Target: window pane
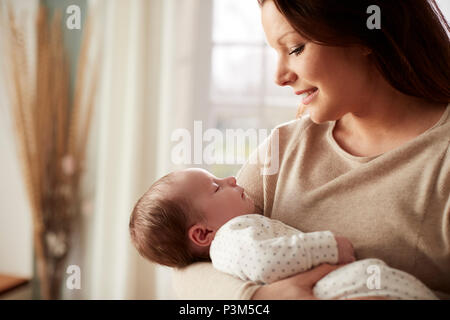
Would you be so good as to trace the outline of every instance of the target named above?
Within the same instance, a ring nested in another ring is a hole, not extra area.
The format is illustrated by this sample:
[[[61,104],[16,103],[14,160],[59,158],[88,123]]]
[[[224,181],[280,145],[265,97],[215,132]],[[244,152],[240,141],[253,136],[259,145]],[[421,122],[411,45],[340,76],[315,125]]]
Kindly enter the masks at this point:
[[[258,43],[264,41],[263,31],[260,19],[260,9],[257,0],[214,0],[213,7],[213,42],[235,42]]]
[[[213,101],[218,102],[232,98],[241,98],[256,99],[261,92],[262,67],[262,47],[237,46],[214,46],[212,54],[212,76],[211,97]]]

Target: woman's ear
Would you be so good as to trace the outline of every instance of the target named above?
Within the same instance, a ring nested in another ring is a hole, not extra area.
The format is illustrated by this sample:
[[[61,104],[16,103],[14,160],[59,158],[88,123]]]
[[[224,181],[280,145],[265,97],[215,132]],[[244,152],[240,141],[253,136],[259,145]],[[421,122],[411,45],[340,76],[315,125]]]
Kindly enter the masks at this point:
[[[188,235],[190,240],[195,244],[199,246],[209,246],[211,243],[214,237],[214,230],[208,228],[204,225],[200,223],[197,223],[190,227],[188,231]]]

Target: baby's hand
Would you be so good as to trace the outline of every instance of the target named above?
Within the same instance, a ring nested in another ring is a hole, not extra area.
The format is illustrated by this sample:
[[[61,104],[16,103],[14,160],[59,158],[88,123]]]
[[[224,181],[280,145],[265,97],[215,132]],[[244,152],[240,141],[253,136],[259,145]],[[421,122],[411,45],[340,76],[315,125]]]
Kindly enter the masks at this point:
[[[343,264],[353,262],[356,260],[354,256],[354,250],[352,244],[348,239],[344,237],[336,236],[335,239],[337,243],[338,251],[338,264]]]

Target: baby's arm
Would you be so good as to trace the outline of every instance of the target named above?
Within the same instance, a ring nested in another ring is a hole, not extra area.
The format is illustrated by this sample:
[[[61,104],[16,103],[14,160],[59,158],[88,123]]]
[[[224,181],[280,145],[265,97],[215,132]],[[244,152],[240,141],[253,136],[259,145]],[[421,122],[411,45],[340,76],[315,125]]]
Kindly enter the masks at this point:
[[[335,239],[337,243],[338,249],[338,257],[339,255],[338,262],[340,264],[344,264],[348,263],[353,262],[356,260],[354,255],[354,251],[352,243],[346,238],[345,237],[335,236]]]
[[[211,246],[210,254],[214,267],[221,271],[234,275],[244,280],[249,280],[261,283],[270,283],[278,280],[310,269],[315,266],[324,263],[335,264],[339,262],[339,256],[338,244],[333,234],[328,231],[305,233],[272,219],[259,215],[246,215],[231,220],[219,230]]]

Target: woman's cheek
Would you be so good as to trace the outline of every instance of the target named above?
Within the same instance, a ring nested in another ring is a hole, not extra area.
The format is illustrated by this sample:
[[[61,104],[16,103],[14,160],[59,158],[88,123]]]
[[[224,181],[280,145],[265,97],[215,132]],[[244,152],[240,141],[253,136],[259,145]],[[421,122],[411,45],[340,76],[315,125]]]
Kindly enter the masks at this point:
[[[301,80],[305,82],[305,86],[307,84],[315,85],[316,87],[317,82],[321,80],[321,75],[320,77],[322,67],[319,62],[318,57],[313,56],[313,53],[310,53],[302,62],[299,66],[299,76]]]

